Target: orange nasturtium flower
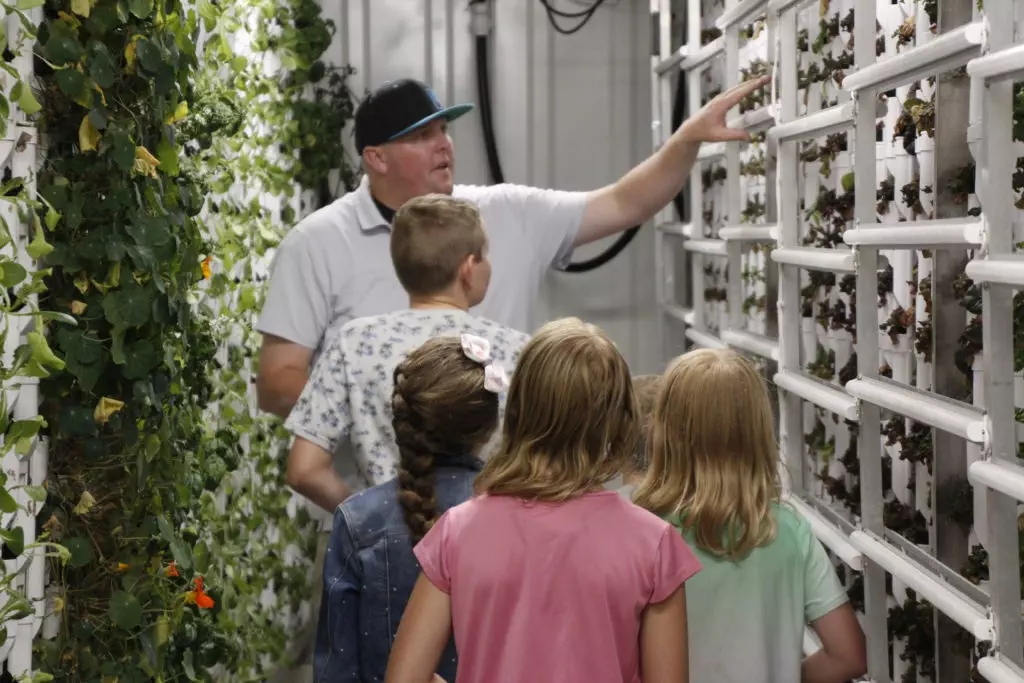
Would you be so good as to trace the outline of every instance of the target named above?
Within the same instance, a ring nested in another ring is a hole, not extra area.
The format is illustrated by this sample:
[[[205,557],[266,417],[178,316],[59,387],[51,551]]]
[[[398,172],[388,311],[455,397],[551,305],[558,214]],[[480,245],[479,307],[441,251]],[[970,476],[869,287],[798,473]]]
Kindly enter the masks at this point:
[[[176,562],[172,561],[165,570],[165,576],[170,577],[176,577],[180,576],[176,566]]]
[[[212,256],[207,256],[201,263],[201,268],[204,280],[209,280],[212,276],[212,270],[211,265],[213,258]]]
[[[194,603],[198,607],[204,609],[209,609],[213,607],[215,603],[211,597],[205,593],[204,588],[203,576],[198,576],[194,578],[195,590],[187,592],[185,596],[186,603]]]

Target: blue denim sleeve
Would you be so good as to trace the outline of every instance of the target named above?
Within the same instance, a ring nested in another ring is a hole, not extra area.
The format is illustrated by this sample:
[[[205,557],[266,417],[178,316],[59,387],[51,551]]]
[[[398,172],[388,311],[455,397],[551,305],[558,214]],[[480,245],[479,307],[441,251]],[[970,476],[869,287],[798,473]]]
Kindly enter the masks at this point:
[[[362,585],[362,569],[357,548],[340,508],[335,514],[333,528],[325,556],[323,576],[323,591],[318,619],[314,658],[314,683],[356,683],[360,682],[359,631],[360,589]]]

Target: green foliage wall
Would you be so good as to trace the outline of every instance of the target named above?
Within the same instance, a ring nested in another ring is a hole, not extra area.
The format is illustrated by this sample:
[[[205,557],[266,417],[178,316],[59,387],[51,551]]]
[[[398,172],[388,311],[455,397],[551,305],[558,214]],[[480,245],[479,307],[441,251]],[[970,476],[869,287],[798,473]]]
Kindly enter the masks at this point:
[[[36,666],[57,680],[111,683],[159,680],[264,680],[282,662],[309,589],[308,572],[316,536],[307,514],[295,511],[281,474],[283,440],[278,421],[256,411],[251,388],[258,339],[252,330],[261,303],[266,253],[301,215],[332,200],[354,181],[342,148],[342,129],[353,114],[348,68],[330,69],[320,60],[334,30],[311,0],[182,3],[178,0],[46,0],[39,25],[23,14],[28,41],[7,51],[34,55],[36,80],[18,81],[8,97],[37,121],[44,149],[36,178],[13,178],[4,185],[4,199],[21,207],[34,231],[27,251],[38,267],[37,273],[2,255],[4,325],[17,313],[43,310],[12,365],[0,367],[5,383],[17,374],[42,377],[40,418],[2,424],[6,443],[27,452],[38,429],[50,440],[47,486],[27,493],[44,504],[38,515],[43,540],[57,541],[49,571],[56,590],[49,617],[57,621],[57,638],[37,641]],[[16,600],[0,616],[0,625],[27,613],[28,603]],[[12,486],[0,489],[0,513],[16,510]],[[3,532],[7,552],[22,550],[15,532]],[[237,38],[245,27],[250,49],[240,51]],[[0,98],[0,117],[9,113],[9,100]]]

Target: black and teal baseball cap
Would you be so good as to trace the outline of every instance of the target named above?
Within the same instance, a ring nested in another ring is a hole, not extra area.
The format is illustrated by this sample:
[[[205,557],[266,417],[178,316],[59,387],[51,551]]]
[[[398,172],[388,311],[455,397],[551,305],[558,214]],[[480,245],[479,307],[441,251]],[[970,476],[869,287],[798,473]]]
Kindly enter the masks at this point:
[[[443,107],[433,90],[424,83],[413,79],[401,79],[385,83],[365,98],[359,105],[355,113],[355,144],[357,153],[361,155],[366,147],[380,145],[398,138],[438,119],[453,121],[473,109],[473,104],[461,104]]]

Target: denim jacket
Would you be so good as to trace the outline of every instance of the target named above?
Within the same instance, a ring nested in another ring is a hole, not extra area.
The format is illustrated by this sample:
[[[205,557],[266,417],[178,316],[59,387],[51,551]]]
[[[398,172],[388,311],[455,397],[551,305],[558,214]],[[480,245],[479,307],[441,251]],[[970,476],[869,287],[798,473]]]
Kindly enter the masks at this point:
[[[408,531],[397,497],[398,481],[393,479],[350,497],[335,512],[333,530],[324,560],[323,593],[318,621],[314,660],[315,683],[363,683],[383,681],[389,655],[402,616],[421,569],[413,553]],[[436,470],[436,492],[439,514],[471,498],[473,482],[481,467],[479,460],[467,459],[449,460]],[[436,672],[447,681],[455,681],[456,657],[454,642],[449,642]]]

